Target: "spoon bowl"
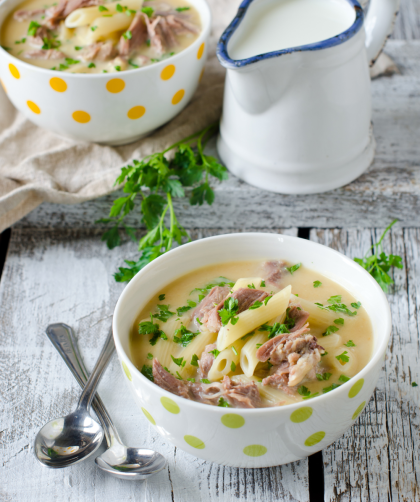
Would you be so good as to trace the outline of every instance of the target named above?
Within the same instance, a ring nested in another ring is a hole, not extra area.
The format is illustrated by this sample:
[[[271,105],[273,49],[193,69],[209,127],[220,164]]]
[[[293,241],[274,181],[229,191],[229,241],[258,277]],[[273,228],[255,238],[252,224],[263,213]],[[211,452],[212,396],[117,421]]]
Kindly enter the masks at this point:
[[[74,464],[83,460],[91,455],[98,449],[102,442],[105,433],[99,423],[92,419],[90,415],[82,410],[77,409],[76,411],[65,417],[55,419],[44,425],[37,435],[35,441],[35,450],[36,456],[41,463],[46,466],[52,468],[62,468]]]

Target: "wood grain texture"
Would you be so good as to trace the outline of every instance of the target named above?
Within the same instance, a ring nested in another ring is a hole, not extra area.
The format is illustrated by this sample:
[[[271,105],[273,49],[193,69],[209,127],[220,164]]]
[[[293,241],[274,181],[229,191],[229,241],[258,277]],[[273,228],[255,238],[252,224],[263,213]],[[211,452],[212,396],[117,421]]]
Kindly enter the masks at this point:
[[[325,484],[325,501],[387,501],[420,501],[419,481],[420,477],[419,469],[420,429],[419,425],[420,387],[411,387],[413,381],[420,383],[419,346],[420,263],[419,258],[420,233],[418,229],[407,229],[395,228],[384,242],[384,251],[403,256],[404,269],[395,271],[393,275],[395,285],[388,297],[392,313],[393,329],[383,371],[374,395],[354,426],[340,439],[323,451]],[[315,230],[311,230],[311,239],[336,249],[351,257],[361,257],[373,242],[378,241],[383,229],[347,230]]]
[[[420,128],[420,102],[419,98],[420,80],[420,40],[406,41],[389,40],[385,50],[396,62],[401,71],[400,75],[378,78],[372,82],[373,124],[377,147],[375,161],[365,174],[349,185],[323,194],[299,196],[270,193],[250,186],[231,175],[229,181],[216,185],[216,202],[211,206],[191,207],[186,200],[175,201],[176,210],[183,225],[188,228],[257,228],[262,222],[265,228],[297,226],[326,228],[343,227],[348,228],[386,226],[390,218],[397,217],[404,227],[415,227],[419,225],[420,201],[420,144],[418,140]],[[116,198],[116,194],[74,206],[43,204],[19,222],[18,226],[45,228],[51,227],[70,228],[93,227],[96,220],[108,214],[112,201]],[[139,218],[130,218],[127,223],[139,227]]]
[[[1,434],[0,501],[39,502],[71,501],[75,502],[110,501],[186,502],[289,501],[309,501],[308,462],[304,460],[284,466],[254,470],[227,468],[199,460],[168,444],[156,433],[135,406],[123,381],[122,373],[115,356],[98,389],[124,441],[132,445],[141,445],[156,449],[168,458],[169,468],[146,482],[130,483],[109,477],[97,469],[92,458],[65,470],[54,471],[46,469],[37,464],[32,451],[33,441],[38,430],[48,420],[70,412],[75,405],[80,391],[68,370],[44,334],[45,327],[52,322],[66,322],[75,328],[81,352],[88,368],[92,368],[106,335],[116,301],[124,286],[113,281],[112,274],[124,258],[135,253],[135,244],[128,242],[113,251],[107,250],[96,231],[46,231],[14,230],[0,285],[0,360]],[[191,231],[193,239],[227,231],[206,229]],[[283,232],[296,236],[296,229],[288,229]]]

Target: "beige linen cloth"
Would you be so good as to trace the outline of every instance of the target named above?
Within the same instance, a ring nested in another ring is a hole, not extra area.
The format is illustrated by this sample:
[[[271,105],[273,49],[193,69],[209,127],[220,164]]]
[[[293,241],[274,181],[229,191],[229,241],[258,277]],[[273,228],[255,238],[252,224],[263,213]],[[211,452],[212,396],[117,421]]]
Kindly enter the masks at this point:
[[[232,19],[240,2],[239,0],[208,0],[213,13],[213,24],[209,50],[209,55],[203,78],[195,95],[187,107],[174,119],[148,137],[126,146],[112,147],[76,142],[59,137],[34,125],[15,109],[0,86],[0,232],[12,225],[31,211],[44,201],[63,204],[74,204],[102,196],[114,190],[114,182],[122,167],[135,158],[139,159],[162,149],[218,120],[221,114],[224,82],[224,70],[219,64],[215,55],[216,43],[222,32]],[[391,71],[392,61],[386,56],[382,56],[373,69],[375,75]]]

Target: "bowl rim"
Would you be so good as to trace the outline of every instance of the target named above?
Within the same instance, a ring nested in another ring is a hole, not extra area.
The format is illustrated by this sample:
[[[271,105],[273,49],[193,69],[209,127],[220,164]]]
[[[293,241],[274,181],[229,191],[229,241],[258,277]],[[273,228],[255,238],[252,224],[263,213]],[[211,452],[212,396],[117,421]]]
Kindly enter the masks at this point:
[[[383,356],[388,345],[392,327],[391,310],[385,294],[375,279],[364,269],[353,260],[336,250],[310,240],[284,234],[271,232],[245,232],[243,233],[231,233],[203,238],[182,245],[160,256],[137,273],[120,294],[114,310],[112,325],[114,341],[118,354],[123,354],[126,359],[123,363],[128,364],[130,373],[134,373],[142,383],[146,385],[153,391],[157,390],[169,398],[182,401],[183,405],[190,405],[198,410],[217,413],[221,415],[228,413],[254,414],[275,413],[293,411],[303,406],[309,406],[308,403],[322,403],[331,398],[332,393],[337,392],[332,396],[337,396],[339,391],[347,393],[356,382],[366,377]],[[271,236],[276,238],[281,237],[291,241],[305,241],[310,246],[325,249],[332,254],[337,255],[349,265],[353,266],[366,276],[372,287],[372,290],[377,292],[383,305],[385,325],[384,330],[385,335],[381,338],[378,346],[365,367],[338,388],[314,398],[280,406],[246,409],[248,408],[227,408],[205,404],[183,398],[163,389],[152,382],[141,373],[132,362],[130,357],[122,347],[117,328],[117,321],[120,309],[126,297],[130,295],[135,283],[140,281],[145,271],[157,266],[164,262],[169,254],[173,255],[183,253],[187,247],[190,249],[200,245],[204,242],[228,239],[254,239],[259,236],[264,237]]]
[[[67,78],[84,79],[92,78],[97,79],[103,78],[104,79],[117,78],[116,75],[126,74],[127,72],[131,75],[141,72],[145,73],[149,70],[157,68],[158,69],[168,64],[168,61],[176,61],[185,55],[190,53],[198,45],[203,42],[203,39],[207,39],[209,35],[212,23],[212,15],[208,3],[204,0],[187,0],[192,3],[196,2],[200,4],[207,17],[207,23],[204,24],[203,16],[200,16],[203,24],[202,29],[197,38],[188,47],[176,54],[166,59],[145,67],[137,68],[114,73],[64,73],[34,65],[22,60],[11,54],[0,45],[0,54],[4,54],[11,59],[16,61],[25,68],[55,76],[63,75]],[[6,6],[11,0],[1,0],[0,7]],[[0,25],[0,32],[4,22],[4,20]],[[8,16],[13,9],[9,9],[7,16]]]

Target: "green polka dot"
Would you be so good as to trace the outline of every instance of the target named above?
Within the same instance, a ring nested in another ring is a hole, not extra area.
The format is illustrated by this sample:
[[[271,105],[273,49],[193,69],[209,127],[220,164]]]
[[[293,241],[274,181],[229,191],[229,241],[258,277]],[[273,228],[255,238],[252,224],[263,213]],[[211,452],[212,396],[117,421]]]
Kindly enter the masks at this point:
[[[245,423],[245,419],[241,416],[237,414],[226,414],[221,418],[222,424],[229,428],[238,428],[242,427]]]
[[[198,449],[204,449],[205,447],[205,443],[197,437],[189,435],[185,435],[184,438],[185,442],[192,447]]]
[[[129,380],[130,381],[132,381],[132,377],[130,372],[127,366],[124,361],[122,361],[122,365],[124,372]]]
[[[248,456],[254,457],[258,457],[266,454],[268,449],[264,446],[260,445],[248,445],[250,446],[246,446],[243,450],[243,453]]]
[[[174,414],[178,414],[180,411],[180,409],[178,405],[171,399],[166,397],[162,397],[160,400],[164,408],[169,412]]]
[[[359,406],[354,413],[352,417],[352,420],[355,420],[362,411],[366,403],[366,401],[363,401]]]
[[[313,434],[307,438],[304,444],[309,447],[313,446],[320,442],[325,437],[325,433],[324,431],[320,431]]]
[[[359,393],[362,388],[364,383],[364,379],[360,379],[352,386],[348,394],[348,395],[349,398],[353,398]]]
[[[146,418],[154,425],[156,425],[156,423],[154,419],[151,415],[146,409],[142,407],[141,409],[143,412]]]
[[[293,412],[290,417],[290,420],[295,423],[298,423],[303,422],[310,418],[312,414],[313,410],[311,407],[301,407]]]

